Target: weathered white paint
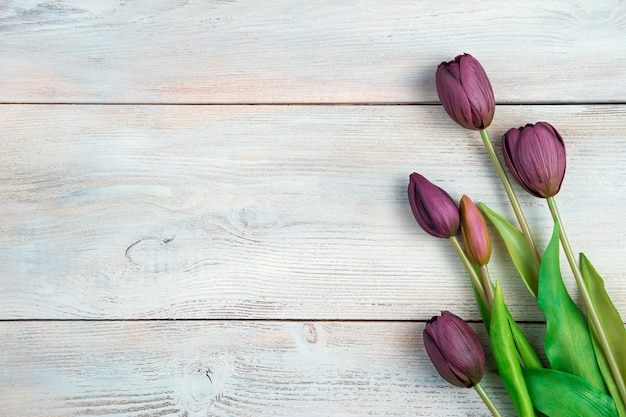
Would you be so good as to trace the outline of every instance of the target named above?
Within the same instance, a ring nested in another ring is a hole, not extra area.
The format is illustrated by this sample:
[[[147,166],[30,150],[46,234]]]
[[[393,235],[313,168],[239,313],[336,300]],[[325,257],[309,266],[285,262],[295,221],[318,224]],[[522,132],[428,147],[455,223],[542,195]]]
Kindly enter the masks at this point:
[[[454,387],[437,376],[424,350],[421,338],[423,324],[407,322],[240,322],[236,321],[214,322],[147,321],[142,322],[29,322],[0,323],[0,371],[2,415],[51,417],[81,415],[130,416],[325,416],[489,416],[475,391]],[[506,416],[514,413],[495,372],[493,361],[489,356],[484,384]],[[541,326],[526,326],[530,338],[537,343],[541,337]],[[485,336],[481,325],[475,325],[484,342]]]
[[[420,339],[424,321],[444,308],[470,319],[478,319],[467,278],[447,243],[424,235],[412,219],[405,196],[408,173],[419,170],[458,199],[464,193],[512,217],[477,135],[452,125],[439,106],[353,106],[365,103],[435,103],[434,71],[438,63],[464,51],[476,55],[487,69],[499,103],[579,103],[574,106],[499,106],[492,132],[496,140],[507,128],[538,120],[550,121],[563,133],[568,145],[568,172],[559,200],[574,249],[585,250],[604,277],[618,308],[626,317],[624,194],[625,106],[584,103],[626,103],[626,3],[606,0],[585,4],[534,1],[505,6],[495,1],[292,2],[216,1],[48,1],[20,0],[0,3],[0,104],[0,238],[0,416],[106,415],[111,416],[346,416],[351,415],[488,416],[474,392],[448,387],[429,364]],[[502,281],[509,306],[519,321],[542,319],[498,245],[491,273]],[[520,195],[542,248],[549,237],[550,218],[542,202]],[[514,413],[490,362],[485,383],[506,416]],[[536,346],[541,344],[542,325],[526,325]],[[234,103],[284,103],[280,106],[222,106]],[[178,103],[209,103],[217,106],[171,106]],[[68,106],[61,103],[104,103],[96,106]]]
[[[109,0],[95,1],[71,0],[59,1],[19,0],[0,4],[0,102],[249,103],[355,103],[435,102],[434,71],[437,64],[466,51],[478,57],[487,69],[501,102],[617,102],[626,100],[626,16],[626,2],[609,0],[582,2],[533,0],[505,5],[495,0],[413,1],[374,1],[328,0],[312,2],[274,2],[262,5],[257,1],[188,1],[154,0],[126,1]]]
[[[448,120],[439,106],[115,106],[3,105],[0,180],[0,268],[3,272],[3,290],[0,296],[1,319],[142,318],[366,319],[423,320],[445,307],[471,319],[479,319],[466,275],[449,242],[423,234],[412,217],[405,194],[409,173],[419,171],[458,198],[464,193],[513,218],[477,133],[461,129]],[[499,106],[492,134],[497,139],[507,128],[529,121],[548,120],[561,130],[567,142],[569,157],[568,173],[559,200],[574,248],[585,251],[603,275],[619,308],[626,313],[626,295],[622,277],[626,269],[624,217],[623,188],[626,178],[623,156],[626,152],[623,106]],[[539,321],[542,317],[512,269],[499,244],[492,266],[493,277],[502,280],[510,305],[519,319]],[[519,193],[542,248],[551,233],[551,218],[543,201]]]

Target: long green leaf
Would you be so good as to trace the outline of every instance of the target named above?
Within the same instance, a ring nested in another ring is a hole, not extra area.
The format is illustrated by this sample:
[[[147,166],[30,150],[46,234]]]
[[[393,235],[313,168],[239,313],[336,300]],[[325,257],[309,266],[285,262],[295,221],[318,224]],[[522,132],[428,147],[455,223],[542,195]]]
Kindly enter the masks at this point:
[[[507,307],[506,312],[514,342],[520,358],[522,361],[521,365],[524,367],[533,368],[542,368],[543,366],[541,360],[521,329],[512,316]]]
[[[482,299],[472,282],[472,287],[479,312],[484,323],[486,330],[489,331],[490,327],[491,316],[491,312],[486,302]]]
[[[540,411],[550,417],[619,417],[613,399],[581,378],[571,374],[551,369],[524,369],[524,375],[527,387],[535,407]]]
[[[536,259],[533,249],[529,247],[524,235],[518,229],[497,213],[489,208],[484,203],[479,203],[479,207],[496,229],[501,237],[505,245],[513,263],[526,286],[533,296],[536,298],[538,292],[539,264]]]
[[[510,326],[516,348],[524,366],[532,368],[542,368],[543,366],[540,359],[535,350],[517,323],[516,323],[507,307],[505,306],[506,313]],[[478,294],[475,288],[473,286],[477,305],[485,326],[488,332],[490,331],[491,313],[487,305]]]
[[[603,353],[601,348],[597,342],[597,335],[593,331],[593,327],[591,323],[589,325],[592,330],[592,338],[598,364],[602,374],[609,393],[613,398],[620,417],[626,417],[626,406],[620,397],[619,391],[613,377],[609,366]]]
[[[626,403],[626,332],[623,321],[605,289],[603,280],[584,254],[581,254],[580,259],[582,275],[591,301],[595,306],[608,350],[602,350],[601,361],[605,361],[605,378],[607,369],[611,371],[609,386],[612,390],[612,394],[621,398],[621,404]],[[597,338],[600,333],[592,324],[593,333]],[[598,339],[597,346],[602,346]]]
[[[587,321],[569,295],[563,282],[559,264],[559,230],[558,223],[555,223],[552,236],[541,261],[538,289],[538,303],[546,318],[546,335],[544,345],[546,355],[551,365],[551,368],[579,376],[601,391],[607,392],[601,372],[597,364],[592,340]]]
[[[495,294],[492,308],[490,332],[490,340],[493,354],[497,364],[499,373],[503,381],[505,387],[520,417],[534,417],[535,415],[531,399],[528,393],[511,330],[503,298],[502,290],[498,282],[496,282]]]

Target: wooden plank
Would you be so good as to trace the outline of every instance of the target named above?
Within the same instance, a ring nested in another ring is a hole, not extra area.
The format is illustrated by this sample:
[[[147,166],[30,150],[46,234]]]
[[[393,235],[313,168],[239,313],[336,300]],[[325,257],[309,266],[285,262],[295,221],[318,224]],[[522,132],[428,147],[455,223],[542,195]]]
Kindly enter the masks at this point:
[[[622,102],[626,100],[626,54],[626,3],[607,0],[580,4],[563,0],[548,2],[536,0],[505,6],[494,0],[430,2],[400,1],[366,3],[344,0],[314,2],[280,2],[262,7],[255,1],[197,1],[146,0],[127,2],[41,1],[23,0],[0,5],[0,102],[213,103],[365,103],[435,102],[434,71],[437,64],[466,51],[478,57],[489,71],[499,102]]]
[[[460,415],[489,416],[488,412],[474,391],[451,386],[437,375],[424,350],[421,337],[424,324],[407,322],[368,323],[316,322],[260,322],[149,321],[141,322],[0,322],[0,379],[3,388],[0,392],[0,407],[4,415],[49,417],[82,415],[133,416],[321,416],[441,416]],[[513,415],[512,407],[497,376],[492,358],[488,356],[484,385],[504,415]],[[526,326],[535,343],[541,336],[542,326]],[[485,342],[485,333],[477,326],[480,336]]]
[[[476,133],[459,128],[446,118],[440,106],[114,106],[4,105],[3,110],[0,175],[0,267],[3,290],[0,294],[0,319],[145,318],[364,319],[426,319],[445,307],[469,319],[478,319],[468,280],[449,243],[423,234],[412,217],[406,198],[408,174],[418,170],[458,198],[465,193],[513,219],[506,199]],[[596,265],[622,313],[626,313],[626,290],[622,277],[626,269],[623,188],[626,178],[622,155],[626,154],[625,108],[621,106],[500,106],[492,132],[495,139],[511,124],[548,119],[562,132],[568,143],[569,169],[559,200],[573,246],[584,250]],[[502,280],[509,305],[519,319],[540,321],[541,317],[499,245],[491,266],[492,275]],[[546,246],[552,221],[543,202],[520,193],[541,248]]]

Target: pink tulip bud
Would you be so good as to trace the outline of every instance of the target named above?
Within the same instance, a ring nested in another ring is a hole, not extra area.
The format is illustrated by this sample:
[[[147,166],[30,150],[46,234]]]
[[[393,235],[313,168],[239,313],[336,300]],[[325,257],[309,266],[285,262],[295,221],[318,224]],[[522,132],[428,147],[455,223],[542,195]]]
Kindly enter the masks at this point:
[[[431,183],[426,178],[416,173],[410,174],[410,181],[408,189],[408,197],[411,208],[415,218],[424,231],[435,237],[448,238],[455,235],[458,231],[460,221],[460,217],[458,209],[454,201],[445,191]]]
[[[468,54],[457,56],[453,61],[443,62],[438,66],[436,73],[436,86],[439,98],[449,116],[462,127],[474,130],[482,130],[488,127],[493,119],[495,108],[495,100],[493,91],[486,73],[481,65],[475,58]]]
[[[442,311],[441,316],[436,316],[427,322],[423,334],[423,338],[426,351],[439,374],[447,381],[459,387],[470,388],[479,383],[483,376],[485,359],[484,351],[480,341],[470,326],[457,316],[447,311]]]
[[[503,156],[511,172],[519,184],[532,195],[545,198],[554,197],[559,191],[566,171],[566,154],[564,141],[556,129],[545,121],[506,131],[502,141]]]
[[[468,196],[463,195],[461,199],[459,208],[461,219],[460,225],[465,252],[470,259],[480,266],[486,265],[489,261],[491,253],[491,242],[486,223],[483,215]]]

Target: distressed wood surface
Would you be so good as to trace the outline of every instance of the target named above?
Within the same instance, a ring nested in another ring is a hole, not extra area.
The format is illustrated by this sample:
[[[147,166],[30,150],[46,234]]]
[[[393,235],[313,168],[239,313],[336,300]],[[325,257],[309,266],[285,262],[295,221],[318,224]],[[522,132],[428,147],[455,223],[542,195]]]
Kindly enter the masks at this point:
[[[121,1],[52,1],[26,0],[4,2],[0,7],[0,102],[235,103],[387,103],[436,101],[433,70],[438,63],[466,51],[478,57],[489,72],[500,102],[626,102],[626,2],[610,0],[583,2],[533,0],[504,5],[497,1],[355,1],[275,2],[261,6],[257,1],[183,1],[161,0]]]
[[[448,416],[452,415],[485,416],[490,415],[474,391],[451,386],[435,374],[422,345],[423,324],[407,322],[216,322],[147,321],[143,322],[40,322],[0,323],[0,371],[2,415],[54,417],[61,416],[290,416]],[[512,407],[495,372],[493,359],[488,355],[484,384],[505,415],[513,415]],[[534,343],[543,336],[541,326],[525,326]],[[481,325],[474,325],[484,342],[486,338]]]
[[[466,274],[448,242],[430,237],[421,231],[413,218],[405,195],[409,173],[417,170],[449,191],[457,200],[465,193],[513,219],[478,134],[456,127],[437,106],[109,106],[5,105],[2,130],[9,133],[0,146],[4,162],[0,168],[1,219],[0,268],[4,275],[0,304],[1,319],[143,318],[332,319],[424,319],[446,307],[469,319],[479,319]],[[626,114],[623,106],[500,106],[492,133],[497,138],[507,127],[528,121],[550,120],[567,139],[569,168],[559,200],[574,248],[585,251],[601,272],[620,310],[626,313],[626,296],[622,278],[626,265],[623,249],[626,239],[623,198],[626,134],[622,127]],[[541,320],[539,313],[513,271],[503,250],[497,251],[491,266],[493,276],[502,280],[511,308],[523,320]],[[543,201],[519,193],[542,248],[551,233],[551,218]]]
[[[475,322],[479,319],[467,277],[448,242],[426,236],[414,222],[406,200],[407,175],[418,170],[458,199],[464,193],[513,218],[478,135],[454,126],[437,103],[433,74],[438,63],[466,51],[478,57],[488,72],[499,104],[491,133],[496,141],[506,129],[542,119],[553,123],[566,138],[569,171],[558,199],[574,250],[584,250],[602,275],[619,311],[626,317],[624,192],[626,141],[626,2],[607,0],[590,2],[532,1],[508,5],[489,1],[295,2],[140,0],[19,0],[0,3],[0,416],[387,416],[489,416],[474,392],[451,387],[436,374],[423,349],[421,335],[425,321],[445,308]],[[492,259],[491,274],[502,280],[507,304],[538,347],[543,336],[542,318],[499,245]],[[544,202],[519,194],[541,248],[547,243],[551,221]],[[515,415],[489,356],[485,384],[506,417]],[[487,346],[480,322],[473,324]],[[575,288],[566,272],[567,287]]]

